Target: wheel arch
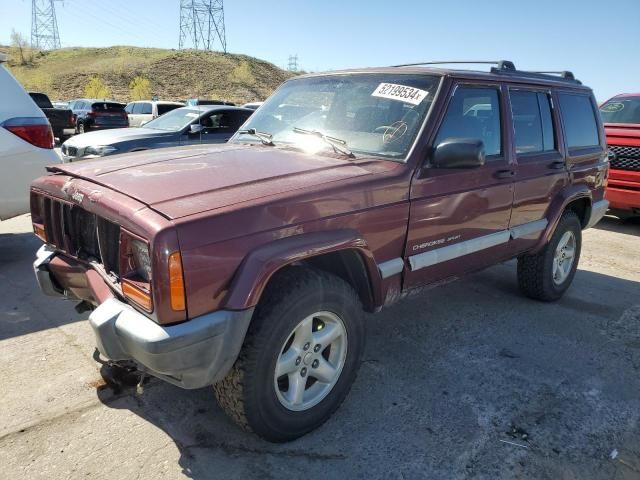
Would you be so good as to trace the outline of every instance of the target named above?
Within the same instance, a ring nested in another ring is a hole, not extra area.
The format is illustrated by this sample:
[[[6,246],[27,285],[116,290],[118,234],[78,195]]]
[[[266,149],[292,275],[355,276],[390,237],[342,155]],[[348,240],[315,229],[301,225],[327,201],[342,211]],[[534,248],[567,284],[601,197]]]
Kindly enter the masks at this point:
[[[574,211],[580,220],[582,228],[586,228],[591,215],[592,201],[592,194],[590,189],[585,185],[575,185],[568,189],[563,190],[551,203],[547,211],[546,219],[548,220],[547,228],[533,251],[534,254],[545,246],[550,240],[564,212],[568,210]]]
[[[307,265],[336,275],[348,282],[357,292],[366,310],[371,310],[382,303],[381,278],[374,258],[366,243],[355,230],[335,230],[297,235],[274,241],[253,250],[245,257],[233,278],[225,302],[225,308],[232,310],[240,310],[253,307],[257,305],[267,285],[276,273],[285,268],[295,265]]]

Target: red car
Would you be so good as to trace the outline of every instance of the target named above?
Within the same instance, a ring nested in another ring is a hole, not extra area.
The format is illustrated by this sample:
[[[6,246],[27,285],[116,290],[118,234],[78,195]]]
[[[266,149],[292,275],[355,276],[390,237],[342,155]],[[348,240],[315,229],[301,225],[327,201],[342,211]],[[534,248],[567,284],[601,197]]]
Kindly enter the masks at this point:
[[[640,215],[640,93],[634,94],[623,94],[615,96],[601,105],[600,110],[606,133],[607,141],[610,153],[610,174],[607,195],[611,209],[622,217]]]

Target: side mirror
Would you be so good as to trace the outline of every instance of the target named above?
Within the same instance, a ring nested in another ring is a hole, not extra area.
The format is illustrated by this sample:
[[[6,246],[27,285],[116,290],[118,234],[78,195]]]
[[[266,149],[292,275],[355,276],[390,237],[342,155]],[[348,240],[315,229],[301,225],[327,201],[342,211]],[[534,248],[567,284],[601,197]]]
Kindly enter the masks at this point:
[[[464,138],[447,138],[435,147],[432,157],[432,165],[437,168],[473,168],[485,165],[485,150],[483,141],[478,139]]]
[[[189,130],[189,134],[197,134],[201,133],[204,129],[202,125],[200,124],[191,124]]]

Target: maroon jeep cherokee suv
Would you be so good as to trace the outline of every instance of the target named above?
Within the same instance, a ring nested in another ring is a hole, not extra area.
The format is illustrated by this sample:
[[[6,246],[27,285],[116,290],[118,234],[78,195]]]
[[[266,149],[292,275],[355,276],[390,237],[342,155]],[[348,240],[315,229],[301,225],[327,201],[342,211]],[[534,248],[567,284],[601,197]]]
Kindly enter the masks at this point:
[[[139,370],[187,389],[213,385],[219,403],[237,423],[271,441],[287,441],[321,426],[346,397],[361,362],[366,334],[362,310],[373,312],[392,304],[414,289],[516,258],[520,289],[529,297],[547,302],[560,298],[572,282],[580,255],[582,230],[595,224],[608,208],[604,195],[608,171],[605,137],[592,92],[567,72],[556,75],[517,71],[511,62],[501,61],[488,72],[443,69],[414,65],[314,74],[287,80],[225,146],[171,148],[53,167],[32,185],[31,203],[34,231],[44,242],[33,268],[45,294],[76,298],[94,310],[89,317],[100,353],[112,362],[134,362]]]

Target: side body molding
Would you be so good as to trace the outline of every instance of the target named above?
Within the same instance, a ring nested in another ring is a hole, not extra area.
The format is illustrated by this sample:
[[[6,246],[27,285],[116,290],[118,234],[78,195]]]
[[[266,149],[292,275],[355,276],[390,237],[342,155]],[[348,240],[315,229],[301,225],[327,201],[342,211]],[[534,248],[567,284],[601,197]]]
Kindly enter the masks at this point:
[[[343,229],[341,230],[315,232],[296,235],[276,240],[255,249],[246,256],[233,278],[225,304],[225,308],[232,310],[240,310],[253,307],[257,304],[266,285],[273,274],[284,266],[313,257],[343,250],[356,250],[361,256],[366,268],[372,292],[374,302],[377,306],[382,303],[381,277],[376,263],[372,253],[368,248],[366,241],[355,230]]]

